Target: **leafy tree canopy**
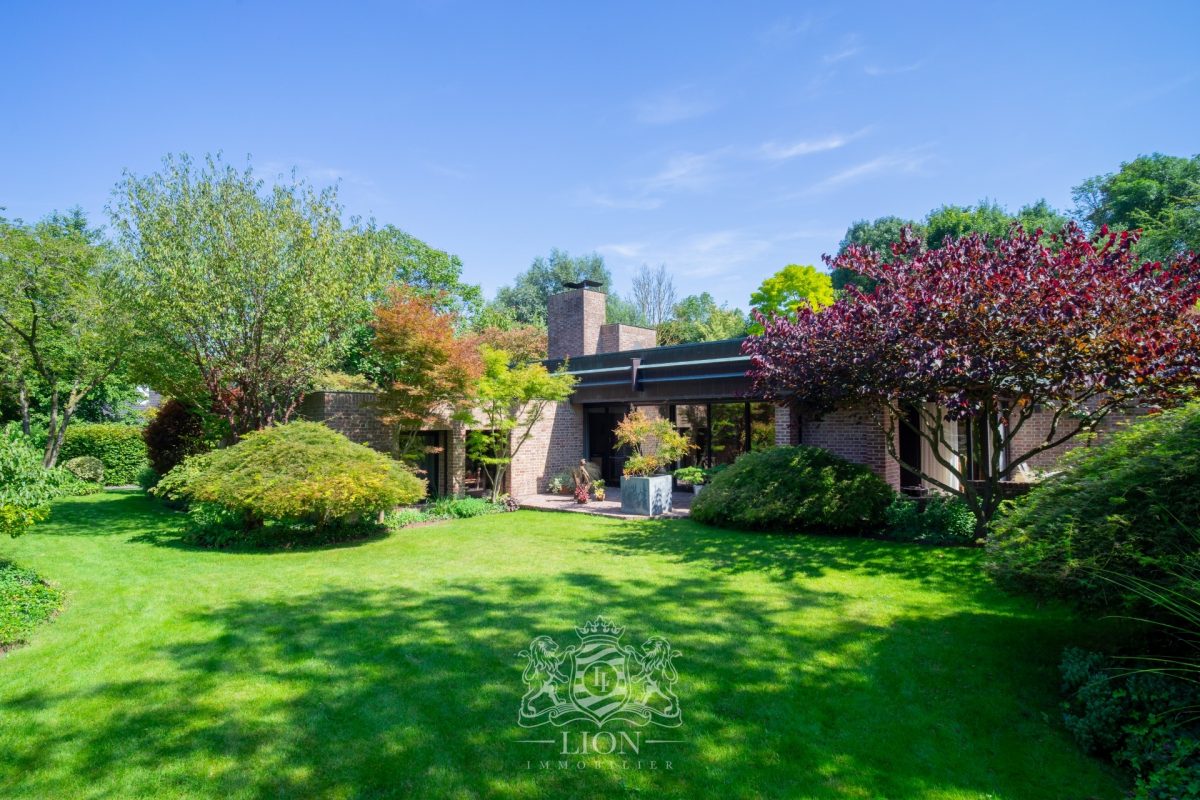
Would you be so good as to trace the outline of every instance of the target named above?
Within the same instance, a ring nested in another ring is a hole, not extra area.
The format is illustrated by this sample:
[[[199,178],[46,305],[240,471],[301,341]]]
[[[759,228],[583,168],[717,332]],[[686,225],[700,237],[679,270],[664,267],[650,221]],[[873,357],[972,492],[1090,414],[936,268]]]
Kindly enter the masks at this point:
[[[95,398],[104,385],[119,392],[118,369],[133,340],[130,314],[125,303],[111,249],[102,242],[99,232],[90,228],[80,210],[63,215],[55,214],[32,226],[0,218],[0,342],[5,348],[0,364],[0,376],[17,397],[23,422],[28,431],[32,405],[39,405],[47,425],[44,465],[54,466],[68,425],[87,398]]]
[[[641,315],[632,303],[621,298],[612,288],[612,277],[601,255],[594,253],[574,257],[565,251],[554,248],[547,257],[539,256],[533,260],[529,269],[518,275],[511,286],[501,287],[493,303],[499,309],[504,309],[517,324],[545,326],[548,296],[563,291],[563,283],[590,280],[600,283],[607,294],[607,321],[636,325],[644,324]]]
[[[767,278],[751,296],[751,308],[766,318],[778,316],[790,316],[802,307],[817,310],[834,303],[834,294],[830,276],[810,265],[792,265],[785,267],[774,275]],[[756,322],[752,329],[761,330]]]
[[[684,298],[675,305],[671,319],[658,327],[658,339],[660,344],[676,344],[719,340],[743,336],[747,333],[748,319],[739,309],[729,308],[724,304],[718,305],[710,293],[705,292],[698,295],[691,295]]]
[[[1192,309],[1200,295],[1200,257],[1194,255],[1162,265],[1139,261],[1133,252],[1137,234],[1113,234],[1092,240],[1070,222],[1050,249],[1031,232],[1015,231],[997,241],[973,233],[924,252],[918,239],[907,236],[901,245],[908,258],[890,258],[854,244],[832,262],[875,280],[878,285],[870,296],[856,291],[820,312],[801,306],[796,316],[767,320],[764,334],[747,340],[745,351],[752,356],[751,375],[758,393],[818,414],[841,404],[863,404],[881,409],[885,440],[895,459],[896,424],[907,424],[910,408],[922,414],[922,424],[913,431],[924,438],[939,465],[956,477],[957,487],[943,481],[926,465],[906,465],[940,488],[963,496],[984,528],[1000,502],[997,485],[1032,457],[1093,429],[1112,411],[1136,404],[1173,404],[1200,388],[1200,317]],[[944,440],[942,420],[1006,420],[1003,426],[988,423],[990,446],[984,488],[973,488],[956,442]],[[1018,434],[1036,411],[1052,415],[1046,436],[1034,445],[1018,447]]]
[[[340,339],[351,326],[369,312],[371,298],[381,293],[389,278],[407,262],[400,256],[411,243],[387,230],[366,234],[344,225],[335,187],[319,190],[296,179],[267,187],[248,167],[240,172],[212,155],[199,164],[186,156],[167,156],[161,171],[142,177],[127,173],[117,187],[111,209],[112,222],[125,252],[124,283],[149,353],[137,363],[140,377],[165,394],[214,408],[237,434],[291,419],[303,391],[333,362]]]
[[[1142,229],[1143,233],[1138,245],[1140,254],[1150,258],[1163,260],[1175,252],[1200,251],[1200,154],[1190,158],[1174,157],[1157,153],[1122,164],[1117,172],[1091,177],[1073,189],[1072,196],[1076,203],[1076,216],[1095,230],[1105,225],[1114,230]]]

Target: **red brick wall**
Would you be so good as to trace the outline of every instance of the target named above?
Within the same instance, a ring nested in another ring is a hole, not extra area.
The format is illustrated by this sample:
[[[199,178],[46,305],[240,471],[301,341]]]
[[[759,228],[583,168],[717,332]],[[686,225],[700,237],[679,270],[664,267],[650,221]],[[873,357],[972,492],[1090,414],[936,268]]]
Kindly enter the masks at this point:
[[[887,453],[886,442],[875,415],[882,413],[850,408],[842,408],[826,414],[819,418],[805,416],[801,421],[800,442],[806,445],[822,447],[852,462],[865,465],[895,488],[899,488],[900,478],[899,464]],[[777,413],[776,437],[778,442],[780,434],[779,417]]]
[[[651,348],[656,346],[656,329],[646,328],[616,323],[612,323],[601,326],[599,336],[599,353],[610,353],[638,349]]]
[[[515,499],[546,491],[549,480],[558,473],[578,466],[584,450],[583,433],[583,415],[581,406],[573,406],[568,403],[555,403],[547,406],[541,418],[533,427],[530,438],[526,440],[514,458],[509,470],[508,491]]]
[[[1104,434],[1109,433],[1141,415],[1139,411],[1111,414],[1102,421],[1098,429],[1099,437],[1082,436],[1070,439],[1064,444],[1038,454],[1024,462],[1032,469],[1051,469],[1066,452],[1081,446],[1089,446],[1103,440]],[[1014,438],[1010,447],[1010,451],[1015,457],[1046,441],[1053,416],[1052,412],[1039,410],[1025,423]],[[1064,418],[1055,434],[1056,439],[1070,431],[1078,429],[1078,422]]]
[[[775,406],[775,445],[780,446],[796,445],[801,443],[800,436],[801,432],[799,419],[793,410],[786,406]]]
[[[376,394],[368,392],[333,391],[318,391],[306,395],[300,409],[300,416],[311,421],[321,422],[355,442],[367,445],[382,452],[391,453],[393,429],[383,423],[375,405]]]

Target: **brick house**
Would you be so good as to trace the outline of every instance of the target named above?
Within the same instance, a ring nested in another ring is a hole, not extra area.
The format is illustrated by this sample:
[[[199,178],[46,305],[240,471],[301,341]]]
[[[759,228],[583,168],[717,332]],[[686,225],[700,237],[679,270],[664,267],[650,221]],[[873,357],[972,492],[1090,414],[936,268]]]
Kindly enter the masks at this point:
[[[617,483],[626,455],[614,446],[612,429],[633,408],[670,419],[698,445],[688,462],[709,465],[730,463],[744,452],[773,445],[804,444],[823,447],[851,461],[868,466],[896,489],[915,490],[925,483],[890,457],[879,411],[844,407],[819,418],[805,417],[752,394],[746,372],[750,358],[741,354],[741,339],[658,347],[655,330],[606,321],[606,296],[595,283],[575,284],[548,299],[548,368],[566,367],[579,381],[571,400],[548,407],[510,466],[507,491],[517,498],[545,491],[552,477],[576,467],[582,458],[594,462],[609,485]],[[380,420],[370,392],[313,392],[305,400],[300,413],[308,419],[323,422],[351,438],[388,452],[394,434]],[[434,450],[424,465],[432,494],[459,494],[474,487],[477,477],[464,449],[468,427],[448,421],[431,427],[422,434]],[[937,463],[924,439],[902,426],[897,426],[897,449],[906,460],[928,470]],[[968,455],[968,470],[972,469],[970,454],[980,449],[977,426],[943,422],[946,439]],[[1037,414],[1019,432],[1018,447],[1045,439],[1050,414]],[[1031,468],[1051,467],[1066,446],[1037,455],[1030,463]],[[944,471],[935,477],[952,484],[955,479]]]

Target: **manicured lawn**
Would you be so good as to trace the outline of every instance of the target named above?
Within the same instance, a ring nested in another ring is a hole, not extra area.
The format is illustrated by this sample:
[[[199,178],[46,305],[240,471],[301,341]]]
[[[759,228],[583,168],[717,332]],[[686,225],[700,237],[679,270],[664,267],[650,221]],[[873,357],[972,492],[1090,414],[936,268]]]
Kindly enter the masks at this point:
[[[178,518],[134,492],[63,501],[36,533],[0,544],[0,555],[36,570],[68,592],[65,610],[0,662],[0,798],[197,797],[211,798],[544,797],[1116,798],[1120,787],[1100,764],[1081,755],[1058,723],[1055,665],[1062,645],[1098,636],[1061,613],[999,594],[978,571],[978,551],[927,549],[872,541],[766,536],[712,530],[685,521],[632,523],[574,515],[519,512],[418,528],[357,545],[319,551],[254,554],[198,551],[179,546],[172,537]],[[553,746],[520,742],[553,735],[516,726],[523,662],[517,655],[536,634],[552,635],[563,648],[575,641],[574,628],[601,613],[627,628],[628,645],[662,634],[682,654],[675,660],[684,725],[657,737],[682,742],[642,746],[643,770],[609,756],[569,770],[538,770],[538,760],[557,760]]]

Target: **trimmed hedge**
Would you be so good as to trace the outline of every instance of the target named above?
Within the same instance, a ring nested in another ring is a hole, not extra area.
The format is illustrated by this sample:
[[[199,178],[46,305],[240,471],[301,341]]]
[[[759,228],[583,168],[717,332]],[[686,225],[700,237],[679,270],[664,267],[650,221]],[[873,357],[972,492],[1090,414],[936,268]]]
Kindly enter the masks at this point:
[[[865,467],[849,462],[823,449],[808,446],[770,448],[745,454],[731,466],[715,475],[705,490],[692,501],[691,517],[699,522],[737,529],[861,535],[881,532],[885,521],[885,512],[895,495],[889,485]]]
[[[60,461],[66,461],[82,456],[91,456],[100,460],[104,466],[106,480],[109,485],[123,485],[135,483],[141,470],[148,464],[146,444],[143,440],[141,427],[117,423],[96,423],[76,422],[69,425],[59,457]]]

